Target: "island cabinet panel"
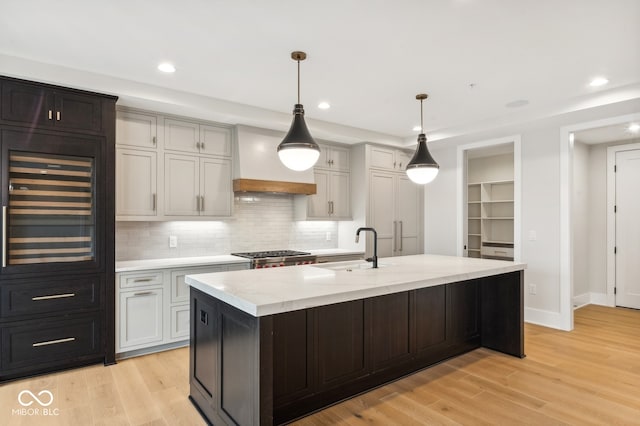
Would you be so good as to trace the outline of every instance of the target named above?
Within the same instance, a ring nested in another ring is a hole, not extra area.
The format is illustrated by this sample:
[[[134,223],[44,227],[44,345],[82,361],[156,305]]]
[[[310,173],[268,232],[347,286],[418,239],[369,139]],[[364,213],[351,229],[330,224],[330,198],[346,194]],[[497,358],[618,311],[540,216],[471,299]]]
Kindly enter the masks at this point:
[[[364,316],[364,300],[358,300],[315,308],[315,332],[317,362],[318,388],[323,389],[332,388],[353,380],[366,374],[367,363],[366,338]]]
[[[479,280],[454,283],[448,285],[448,296],[449,316],[448,320],[449,328],[448,332],[449,338],[452,342],[463,341],[477,337],[480,331],[479,326],[479,300],[478,296],[479,286]]]
[[[481,328],[480,332],[482,346],[522,358],[525,356],[524,349],[524,329],[522,325],[524,321],[524,293],[523,289],[524,277],[524,272],[520,271],[483,279],[480,287],[481,297]]]
[[[301,310],[275,315],[273,317],[273,345],[274,349],[273,360],[274,392],[274,400],[276,404],[283,404],[287,402],[296,401],[299,396],[311,393],[313,385],[313,369],[311,365],[313,361],[312,320],[311,312],[307,310]]]
[[[435,352],[446,343],[446,286],[436,286],[417,290],[414,293],[414,301],[415,347],[416,356],[429,356]]]
[[[411,356],[412,347],[410,338],[412,330],[411,323],[411,306],[412,292],[403,292],[367,299],[367,312],[371,342],[370,355],[372,359],[372,366],[374,371],[405,361]]]

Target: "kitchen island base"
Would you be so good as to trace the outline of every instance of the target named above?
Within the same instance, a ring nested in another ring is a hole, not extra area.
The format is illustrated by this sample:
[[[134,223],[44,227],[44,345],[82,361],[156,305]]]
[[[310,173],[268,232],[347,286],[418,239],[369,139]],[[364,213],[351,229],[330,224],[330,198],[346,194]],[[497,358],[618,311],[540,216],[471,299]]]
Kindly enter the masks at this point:
[[[213,424],[266,425],[286,423],[352,396],[481,346],[519,357],[524,357],[523,309],[523,270],[481,278],[433,286],[379,296],[258,317],[249,314],[192,287],[191,304],[190,398],[205,418]]]

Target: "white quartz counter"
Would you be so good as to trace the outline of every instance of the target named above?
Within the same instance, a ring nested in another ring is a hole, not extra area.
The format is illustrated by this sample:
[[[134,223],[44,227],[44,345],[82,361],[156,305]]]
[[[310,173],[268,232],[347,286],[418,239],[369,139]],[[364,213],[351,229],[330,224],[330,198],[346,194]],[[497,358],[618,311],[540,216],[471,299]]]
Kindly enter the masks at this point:
[[[231,255],[218,255],[216,256],[206,256],[190,257],[140,260],[121,261],[117,261],[115,265],[115,272],[126,272],[139,271],[155,269],[203,266],[208,266],[222,264],[250,263],[249,259]]]
[[[327,263],[322,265],[309,265],[192,275],[186,277],[187,284],[256,317],[405,291],[522,270],[526,268],[526,263],[434,255],[415,255],[379,259],[379,269],[370,269],[371,264],[364,261]]]

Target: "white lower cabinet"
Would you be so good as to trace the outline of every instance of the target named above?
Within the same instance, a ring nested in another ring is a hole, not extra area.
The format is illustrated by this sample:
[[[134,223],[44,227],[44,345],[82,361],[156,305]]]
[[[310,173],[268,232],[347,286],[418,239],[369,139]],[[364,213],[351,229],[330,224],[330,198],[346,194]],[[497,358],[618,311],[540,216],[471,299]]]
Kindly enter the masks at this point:
[[[235,270],[249,269],[249,263],[241,263],[199,267],[175,268],[119,273],[116,276],[117,287],[116,322],[116,353],[121,357],[135,355],[187,345],[190,335],[190,318],[189,287],[184,280],[186,276],[192,274],[211,273]]]

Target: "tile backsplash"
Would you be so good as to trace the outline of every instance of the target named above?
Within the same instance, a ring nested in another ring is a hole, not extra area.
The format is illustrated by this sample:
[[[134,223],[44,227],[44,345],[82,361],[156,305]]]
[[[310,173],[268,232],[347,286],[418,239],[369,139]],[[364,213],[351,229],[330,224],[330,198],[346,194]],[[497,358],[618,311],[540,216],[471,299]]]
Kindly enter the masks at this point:
[[[336,248],[338,244],[338,223],[333,221],[293,221],[293,195],[247,193],[234,197],[234,219],[222,221],[120,222],[116,222],[116,260],[129,260],[216,255],[247,251],[291,249],[313,249]],[[169,248],[169,235],[177,236],[177,248]],[[327,232],[331,240],[327,242]]]

